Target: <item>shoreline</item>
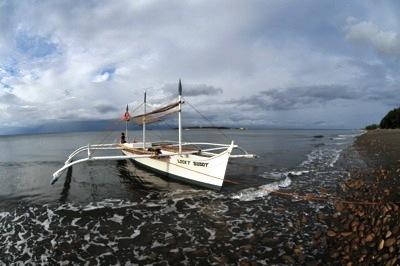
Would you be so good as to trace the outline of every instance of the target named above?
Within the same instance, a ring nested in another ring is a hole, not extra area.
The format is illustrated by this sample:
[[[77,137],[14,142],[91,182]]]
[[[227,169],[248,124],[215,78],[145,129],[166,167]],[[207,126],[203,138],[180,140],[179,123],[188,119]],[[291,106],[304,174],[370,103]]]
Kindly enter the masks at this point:
[[[342,160],[350,175],[348,179],[338,186],[338,200],[335,204],[335,210],[330,216],[328,227],[325,233],[327,238],[327,261],[348,265],[361,264],[375,264],[394,265],[400,261],[400,180],[400,130],[375,130],[366,132],[358,137],[353,144],[343,155]]]

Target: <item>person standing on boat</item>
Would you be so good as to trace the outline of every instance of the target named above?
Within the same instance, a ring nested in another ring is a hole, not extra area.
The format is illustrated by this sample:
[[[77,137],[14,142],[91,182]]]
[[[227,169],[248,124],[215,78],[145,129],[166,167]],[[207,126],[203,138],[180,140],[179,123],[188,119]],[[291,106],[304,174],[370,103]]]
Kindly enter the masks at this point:
[[[126,133],[122,132],[121,133],[120,143],[122,144],[126,143],[126,139],[125,134]]]
[[[130,121],[131,117],[129,113],[128,105],[126,105],[126,111],[121,119],[125,121],[126,125],[126,136],[124,132],[121,132],[121,134],[120,143],[122,144],[126,143],[126,137],[128,134],[128,122]]]

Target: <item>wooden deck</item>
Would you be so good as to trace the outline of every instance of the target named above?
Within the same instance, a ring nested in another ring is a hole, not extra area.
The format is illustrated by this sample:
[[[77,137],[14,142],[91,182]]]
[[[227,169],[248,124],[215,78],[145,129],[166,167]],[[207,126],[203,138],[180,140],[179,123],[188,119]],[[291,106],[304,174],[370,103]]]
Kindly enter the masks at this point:
[[[179,151],[179,147],[177,146],[166,145],[162,145],[160,146],[161,150],[165,150],[166,151],[178,153]],[[192,146],[183,146],[182,148],[182,152],[200,152],[200,150]]]
[[[153,150],[145,150],[142,148],[135,148],[129,147],[123,144],[118,145],[124,150],[132,153],[135,154],[145,155],[145,154],[157,156],[158,154],[156,150],[159,149],[165,151],[176,153],[180,152],[179,151],[179,147],[178,146],[164,145],[157,146],[150,148]],[[189,152],[194,153],[202,151],[193,146],[183,146],[182,148],[182,152]]]
[[[128,147],[122,144],[118,145],[122,148],[122,150],[128,151],[134,154],[147,155],[145,154],[151,155],[157,156],[156,152],[152,151],[145,150],[141,148],[136,148]]]

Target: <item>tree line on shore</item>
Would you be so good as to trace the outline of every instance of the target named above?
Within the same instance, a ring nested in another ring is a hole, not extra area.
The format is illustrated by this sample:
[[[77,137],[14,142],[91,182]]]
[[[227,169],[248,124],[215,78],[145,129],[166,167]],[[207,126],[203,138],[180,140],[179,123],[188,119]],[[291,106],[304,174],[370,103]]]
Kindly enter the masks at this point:
[[[373,130],[378,128],[385,129],[389,129],[400,128],[400,108],[396,108],[390,111],[384,116],[379,125],[377,124],[372,124],[365,127],[365,129],[369,130]]]

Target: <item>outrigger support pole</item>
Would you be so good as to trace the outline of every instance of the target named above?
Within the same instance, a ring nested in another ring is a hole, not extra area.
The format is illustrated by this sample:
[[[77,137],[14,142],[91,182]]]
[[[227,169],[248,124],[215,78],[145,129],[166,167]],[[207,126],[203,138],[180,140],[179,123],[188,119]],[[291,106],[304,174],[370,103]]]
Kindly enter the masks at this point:
[[[231,149],[237,149],[241,150],[245,154],[235,155],[230,154],[230,158],[256,158],[257,156],[252,154],[248,154],[245,150],[236,145],[232,141],[231,145],[223,144],[194,142],[192,143],[185,143],[182,145],[200,145],[211,146],[211,148],[206,148],[198,150],[187,151],[179,153],[158,154],[154,153],[150,154],[137,154],[129,156],[130,155],[106,156],[93,156],[93,151],[104,150],[124,150],[124,146],[120,144],[95,144],[83,146],[77,149],[69,155],[63,166],[54,173],[51,183],[53,185],[59,178],[65,170],[74,165],[88,161],[109,160],[121,160],[125,159],[148,158],[152,158],[169,157],[174,155],[183,154],[196,154],[200,153],[211,157],[216,156],[220,156],[220,153],[213,153],[219,150]],[[76,156],[87,151],[87,157],[73,161]],[[177,146],[177,143],[170,146]]]

